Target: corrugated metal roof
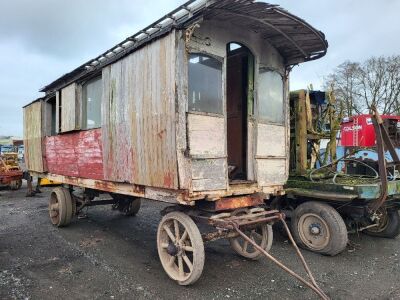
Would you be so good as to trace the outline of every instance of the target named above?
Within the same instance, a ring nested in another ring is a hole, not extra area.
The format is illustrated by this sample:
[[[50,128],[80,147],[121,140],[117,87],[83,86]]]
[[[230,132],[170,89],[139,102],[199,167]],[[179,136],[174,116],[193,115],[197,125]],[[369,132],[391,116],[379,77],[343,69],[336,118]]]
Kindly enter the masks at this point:
[[[129,37],[122,42],[100,55],[60,78],[43,88],[41,92],[51,92],[92,73],[120,59],[146,44],[176,28],[185,28],[201,18],[205,20],[211,19],[228,20],[234,24],[247,28],[260,34],[272,44],[283,56],[287,65],[290,65],[319,58],[326,54],[328,44],[323,33],[317,30],[300,18],[293,15],[278,6],[254,0],[191,0],[137,33]]]

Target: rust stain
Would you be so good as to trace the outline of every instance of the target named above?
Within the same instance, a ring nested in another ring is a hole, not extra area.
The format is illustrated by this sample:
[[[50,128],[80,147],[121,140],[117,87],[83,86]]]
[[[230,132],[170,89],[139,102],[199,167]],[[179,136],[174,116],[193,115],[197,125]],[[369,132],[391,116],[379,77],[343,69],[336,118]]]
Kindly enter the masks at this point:
[[[163,136],[166,132],[165,128],[164,130],[161,131],[157,133],[157,135],[161,140],[163,137]]]
[[[164,173],[164,186],[169,187],[173,187],[174,178],[173,177],[170,173],[166,173],[165,175]]]
[[[97,189],[109,192],[119,192],[119,189],[116,184],[112,182],[101,181],[97,181],[94,183],[96,188]],[[145,187],[137,185],[129,185],[129,191],[132,193],[139,194],[143,194],[144,196],[145,191]]]
[[[219,200],[215,202],[215,210],[218,211],[230,210],[240,208],[255,206],[263,204],[264,200],[263,199],[259,194],[254,194],[256,195],[253,195],[237,197],[224,198]]]

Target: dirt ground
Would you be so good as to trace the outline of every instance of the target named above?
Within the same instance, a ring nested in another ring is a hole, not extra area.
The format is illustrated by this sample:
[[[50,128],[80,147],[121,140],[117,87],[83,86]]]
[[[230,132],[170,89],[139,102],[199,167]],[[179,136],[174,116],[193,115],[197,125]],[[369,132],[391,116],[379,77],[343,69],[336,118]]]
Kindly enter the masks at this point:
[[[58,229],[50,224],[47,209],[47,204],[50,188],[44,188],[42,194],[34,198],[25,198],[26,189],[15,192],[0,189],[0,299],[186,299],[316,299],[314,294],[265,259],[257,262],[248,261],[235,255],[226,240],[206,244],[206,260],[203,274],[198,283],[190,287],[180,287],[170,280],[164,272],[158,258],[156,243],[156,232],[158,223],[161,218],[159,212],[166,205],[145,200],[137,217],[125,217],[107,206],[91,208],[86,219],[75,220],[68,228]],[[373,238],[363,235],[353,235],[349,238],[355,246],[336,257],[325,257],[308,252],[303,252],[317,280],[332,299],[400,299],[400,239],[390,240]],[[277,234],[271,251],[274,255],[300,272],[301,268],[291,247],[285,239]]]

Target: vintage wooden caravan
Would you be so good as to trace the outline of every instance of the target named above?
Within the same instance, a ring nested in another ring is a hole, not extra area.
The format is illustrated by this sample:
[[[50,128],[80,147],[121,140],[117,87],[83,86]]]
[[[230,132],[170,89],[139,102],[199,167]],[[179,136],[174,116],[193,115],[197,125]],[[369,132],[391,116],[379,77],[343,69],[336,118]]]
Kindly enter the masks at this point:
[[[24,140],[26,147],[26,165],[32,176],[63,182],[64,187],[55,189],[51,196],[49,208],[52,222],[59,226],[67,225],[73,216],[86,206],[101,204],[113,204],[128,214],[135,214],[140,206],[140,198],[169,202],[176,206],[166,211],[158,232],[158,244],[161,262],[169,276],[181,284],[190,284],[198,279],[202,271],[204,258],[203,239],[192,220],[200,216],[211,218],[245,214],[247,219],[260,212],[265,199],[282,193],[288,173],[289,137],[288,104],[288,74],[294,65],[324,56],[327,50],[327,43],[323,34],[299,18],[276,6],[251,0],[199,0],[188,2],[156,22],[101,55],[51,83],[41,90],[46,95],[24,107]],[[250,250],[240,245],[237,236],[227,234],[235,251],[246,257],[255,258],[260,254],[256,249]],[[267,250],[272,241],[271,227],[264,222],[259,227],[260,244]],[[100,193],[110,193],[113,199],[101,202],[95,198]],[[183,235],[178,241],[174,234],[175,230]],[[190,258],[183,254],[190,251]]]

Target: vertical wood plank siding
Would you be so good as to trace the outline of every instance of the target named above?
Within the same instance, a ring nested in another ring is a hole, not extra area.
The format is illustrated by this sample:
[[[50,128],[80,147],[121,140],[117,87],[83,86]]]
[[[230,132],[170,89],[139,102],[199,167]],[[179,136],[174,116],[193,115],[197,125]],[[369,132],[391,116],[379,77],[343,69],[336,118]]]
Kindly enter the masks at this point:
[[[175,61],[176,57],[175,46],[175,32],[172,33],[144,47],[125,58],[103,69],[103,115],[102,119],[103,125],[104,176],[107,181],[126,182],[156,187],[178,189],[175,119]]]
[[[42,146],[42,139],[43,135],[42,128],[42,102],[40,101],[32,104],[24,108],[24,134],[25,156],[26,168],[30,171],[43,172],[45,171],[43,163]]]
[[[67,132],[79,129],[80,119],[80,107],[77,95],[77,85],[74,83],[66,87],[61,90],[61,132]]]

